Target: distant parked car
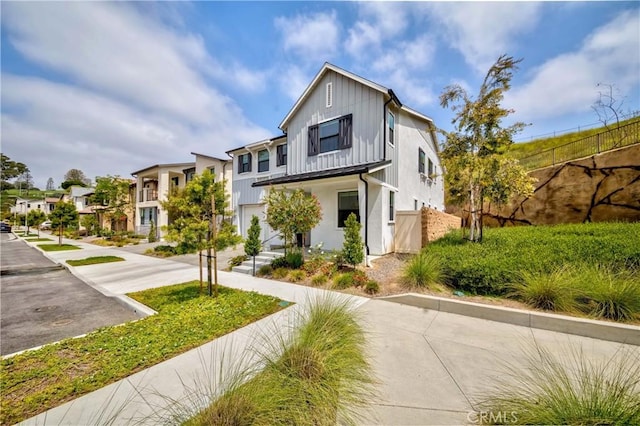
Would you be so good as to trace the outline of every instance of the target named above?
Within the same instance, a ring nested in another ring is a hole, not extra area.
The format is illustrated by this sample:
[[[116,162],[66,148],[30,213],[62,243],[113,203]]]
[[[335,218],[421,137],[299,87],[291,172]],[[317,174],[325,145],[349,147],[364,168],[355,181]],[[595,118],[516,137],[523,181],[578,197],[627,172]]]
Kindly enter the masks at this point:
[[[10,225],[4,222],[0,222],[0,232],[4,233],[7,232],[11,232],[12,229]]]
[[[50,230],[51,228],[51,221],[47,220],[47,221],[42,222],[39,227],[42,230]]]

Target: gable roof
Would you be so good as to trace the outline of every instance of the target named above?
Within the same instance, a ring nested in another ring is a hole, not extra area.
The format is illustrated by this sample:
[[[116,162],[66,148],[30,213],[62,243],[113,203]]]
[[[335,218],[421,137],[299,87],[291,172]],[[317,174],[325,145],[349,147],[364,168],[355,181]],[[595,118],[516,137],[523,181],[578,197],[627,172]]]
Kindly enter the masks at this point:
[[[226,151],[227,155],[231,155],[231,153],[242,150],[248,150],[264,145],[270,145],[275,142],[286,138],[286,134],[281,135],[277,136],[271,138],[251,143],[235,148]]]
[[[404,111],[419,118],[433,123],[432,119],[414,110],[403,105],[395,94],[392,89],[387,88],[379,84],[364,78],[327,62],[323,66],[296,102],[280,124],[279,128],[286,132],[286,126],[291,119],[312,93],[321,80],[327,72],[332,71],[342,75],[383,94],[391,99]]]
[[[78,186],[71,186],[70,197],[79,197],[87,195],[92,194],[95,192],[95,188],[91,188]]]
[[[154,168],[159,168],[170,167],[179,168],[183,169],[190,166],[195,166],[195,162],[191,162],[187,163],[177,163],[161,164],[157,164],[150,166],[146,167],[142,169],[131,173],[131,175],[135,176],[143,172],[150,170]]]
[[[217,157],[199,153],[193,152],[191,152],[192,155],[201,157],[205,157],[210,159],[217,160],[223,162],[227,162],[231,160],[229,158],[225,159],[224,159]]]

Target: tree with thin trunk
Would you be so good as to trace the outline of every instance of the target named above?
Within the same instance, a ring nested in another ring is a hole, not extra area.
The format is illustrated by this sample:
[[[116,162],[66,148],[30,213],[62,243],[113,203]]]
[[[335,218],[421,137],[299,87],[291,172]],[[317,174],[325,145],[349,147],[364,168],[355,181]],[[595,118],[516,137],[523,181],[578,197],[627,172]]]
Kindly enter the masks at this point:
[[[35,209],[28,212],[27,217],[27,234],[29,234],[29,226],[36,226],[38,233],[38,239],[40,236],[40,224],[47,218],[46,214],[42,211],[38,209]]]
[[[307,195],[301,190],[289,191],[285,189],[279,190],[271,189],[268,193],[264,200],[267,205],[266,216],[266,220],[270,227],[281,234],[283,238],[286,252],[289,245],[291,245],[296,234],[303,234],[308,232],[316,226],[322,218],[322,212],[320,204],[317,198],[313,195]]]
[[[456,127],[454,132],[440,131],[446,138],[441,154],[445,169],[445,179],[449,197],[453,204],[467,205],[470,216],[469,225],[469,240],[477,242],[482,241],[482,228],[483,202],[487,200],[500,204],[505,202],[514,194],[529,196],[533,193],[533,180],[519,164],[516,160],[507,155],[509,147],[513,144],[513,136],[525,127],[524,123],[518,122],[504,128],[501,121],[514,111],[500,106],[505,91],[509,90],[513,72],[521,60],[515,60],[509,56],[503,55],[491,66],[482,83],[478,96],[474,100],[461,85],[448,85],[440,96],[441,107],[451,107],[455,114],[452,124]]]
[[[253,215],[251,220],[251,224],[248,230],[247,234],[247,238],[244,244],[244,249],[247,256],[252,256],[253,262],[253,274],[255,277],[255,258],[260,252],[262,244],[261,245],[260,237],[261,229],[258,216]]]
[[[51,221],[51,225],[52,229],[57,229],[59,238],[59,245],[62,245],[62,236],[65,228],[66,228],[70,225],[78,222],[79,216],[75,206],[72,202],[59,201],[55,206],[53,211],[50,213],[49,217]]]
[[[49,177],[46,184],[46,190],[49,191],[53,191],[55,190],[55,186],[54,181],[52,177]]]
[[[215,177],[208,169],[201,174],[196,176],[183,188],[178,188],[169,193],[167,200],[161,202],[163,208],[168,212],[170,223],[165,229],[167,241],[176,242],[187,252],[196,251],[200,253],[200,260],[206,250],[207,266],[207,278],[209,295],[217,295],[218,290],[217,273],[217,251],[238,244],[242,240],[235,232],[235,227],[225,220],[219,220],[221,216],[227,213],[228,199],[224,186],[224,181],[216,182]],[[199,266],[202,272],[202,259]],[[203,279],[201,274],[201,292]],[[215,278],[212,280],[212,272]]]
[[[92,198],[92,203],[101,206],[97,209],[110,221],[114,220],[119,221],[127,218],[127,214],[132,208],[133,202],[130,195],[130,181],[119,176],[113,176],[109,175],[104,177],[96,177],[96,185],[94,194]]]

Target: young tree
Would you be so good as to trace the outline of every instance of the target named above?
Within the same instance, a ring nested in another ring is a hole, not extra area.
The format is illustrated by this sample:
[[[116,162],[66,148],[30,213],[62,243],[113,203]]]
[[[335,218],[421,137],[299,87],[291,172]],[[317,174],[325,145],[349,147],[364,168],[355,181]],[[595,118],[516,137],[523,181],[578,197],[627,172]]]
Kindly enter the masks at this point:
[[[267,204],[266,221],[272,229],[279,231],[283,238],[285,243],[285,252],[296,234],[303,234],[310,231],[319,223],[322,218],[322,213],[320,204],[316,197],[307,195],[300,189],[293,191],[271,189],[268,193],[264,200]]]
[[[131,185],[129,181],[119,176],[108,176],[104,177],[96,177],[96,186],[92,201],[95,204],[101,206],[100,211],[102,211],[107,219],[112,220],[119,220],[127,217],[127,213],[132,207],[132,202],[129,189]]]
[[[166,240],[177,242],[186,249],[199,251],[201,260],[203,250],[207,250],[207,278],[209,290],[209,295],[217,295],[218,290],[217,273],[217,251],[239,243],[242,239],[235,232],[235,227],[224,220],[219,221],[221,215],[225,214],[228,207],[228,199],[225,189],[225,181],[215,182],[215,177],[210,171],[206,170],[200,175],[196,175],[184,188],[176,190],[170,193],[167,200],[162,203],[163,208],[168,212],[171,222],[167,229]],[[202,259],[199,266],[202,271]],[[212,271],[215,277],[212,283]],[[215,261],[212,269],[212,259]]]
[[[38,209],[35,209],[28,212],[26,220],[27,220],[27,233],[28,235],[30,226],[36,226],[38,233],[38,237],[40,237],[40,224],[47,218],[46,214],[42,211]]]
[[[445,168],[445,178],[450,199],[454,203],[463,205],[468,203],[471,218],[469,222],[469,240],[474,241],[482,241],[482,216],[484,199],[503,204],[514,193],[527,196],[533,192],[533,181],[515,159],[504,156],[512,142],[513,136],[524,128],[525,124],[520,122],[505,128],[501,127],[501,121],[514,111],[500,107],[504,92],[509,91],[512,74],[520,61],[503,54],[489,70],[480,88],[479,94],[475,100],[459,85],[447,86],[440,96],[440,105],[446,108],[450,106],[456,114],[452,122],[455,126],[455,132],[440,131],[446,138],[441,154]]]
[[[59,201],[55,206],[54,210],[50,213],[49,217],[52,225],[52,229],[57,229],[59,237],[59,245],[62,245],[62,236],[65,228],[74,223],[78,222],[79,215],[73,202],[69,202]]]
[[[361,230],[361,224],[359,223],[355,214],[351,212],[345,221],[344,236],[344,240],[342,253],[344,258],[345,263],[352,265],[354,269],[359,264],[364,260],[364,245],[362,241],[360,232]]]
[[[255,277],[255,258],[260,252],[262,245],[260,239],[261,228],[259,222],[259,216],[253,215],[251,220],[251,224],[248,230],[248,234],[244,246],[245,254],[253,257],[253,274]]]
[[[615,84],[601,83],[596,84],[600,88],[598,91],[598,99],[591,107],[598,117],[598,119],[607,130],[615,142],[615,146],[620,146],[627,137],[632,137],[633,131],[628,130],[620,125],[620,121],[625,115],[623,107],[626,96],[622,96]]]

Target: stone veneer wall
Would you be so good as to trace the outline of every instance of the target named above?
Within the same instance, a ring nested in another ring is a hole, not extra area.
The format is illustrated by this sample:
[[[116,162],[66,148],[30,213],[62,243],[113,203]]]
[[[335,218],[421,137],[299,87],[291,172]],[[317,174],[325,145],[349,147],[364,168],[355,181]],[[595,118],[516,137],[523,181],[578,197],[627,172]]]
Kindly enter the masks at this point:
[[[442,237],[448,232],[453,229],[459,229],[461,226],[461,218],[444,212],[424,207],[421,211],[422,233],[422,248],[430,242]]]
[[[525,224],[532,225],[612,221],[640,221],[640,144],[600,154],[591,157],[533,171],[529,174],[537,179],[535,193],[529,198],[520,198],[500,208],[490,205],[485,206],[484,224],[488,226],[499,226]]]

